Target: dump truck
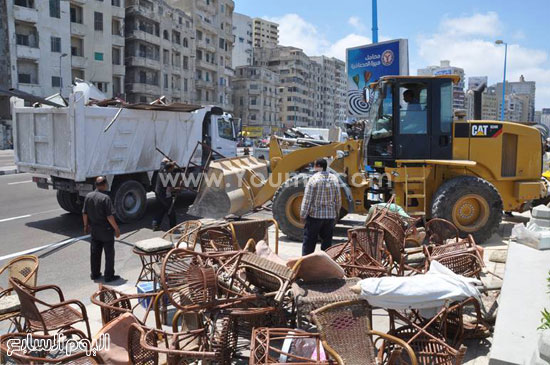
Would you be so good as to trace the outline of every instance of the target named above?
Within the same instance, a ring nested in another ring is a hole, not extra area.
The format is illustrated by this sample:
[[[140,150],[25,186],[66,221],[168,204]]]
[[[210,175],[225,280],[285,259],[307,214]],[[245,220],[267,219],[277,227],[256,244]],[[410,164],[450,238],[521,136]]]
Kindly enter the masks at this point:
[[[204,180],[190,212],[206,216],[217,217],[231,214],[243,215],[272,201],[273,215],[283,232],[292,239],[302,240],[303,228],[299,214],[305,187],[311,174],[306,167],[318,158],[330,158],[330,170],[340,178],[343,203],[341,217],[348,213],[367,213],[372,204],[386,202],[393,196],[409,215],[426,219],[437,217],[447,219],[455,224],[463,235],[472,234],[479,243],[485,241],[497,230],[504,211],[521,211],[528,209],[531,201],[548,195],[548,188],[541,178],[542,170],[543,142],[540,132],[536,128],[516,123],[496,121],[467,120],[456,118],[453,109],[453,84],[459,81],[458,77],[451,75],[430,77],[400,76],[385,76],[371,86],[372,100],[370,115],[365,124],[363,139],[338,142],[296,150],[288,154],[283,154],[279,140],[273,136],[270,142],[269,161],[247,156],[216,161],[211,164],[208,173],[222,182],[216,186],[209,186]]]
[[[20,98],[14,103],[13,114],[15,161],[19,171],[34,174],[33,180],[40,188],[57,190],[57,199],[61,208],[72,213],[80,213],[84,196],[93,189],[94,178],[103,175],[107,177],[117,219],[122,222],[130,222],[140,219],[145,213],[147,197],[146,193],[154,189],[156,175],[163,157],[156,149],[157,148],[183,167],[190,161],[197,167],[205,162],[201,142],[219,154],[228,157],[237,156],[235,122],[230,114],[215,106],[199,106],[179,104],[165,105],[133,104],[121,107],[88,105],[82,92],[71,93],[67,106],[57,107],[24,107]]]

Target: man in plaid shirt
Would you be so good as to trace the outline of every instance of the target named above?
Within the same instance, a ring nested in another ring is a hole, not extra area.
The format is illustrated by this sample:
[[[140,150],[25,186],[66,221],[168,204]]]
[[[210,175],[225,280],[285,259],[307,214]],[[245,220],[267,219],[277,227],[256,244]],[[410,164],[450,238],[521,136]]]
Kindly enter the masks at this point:
[[[300,215],[302,222],[305,222],[302,255],[306,255],[314,252],[319,236],[323,245],[321,245],[322,250],[326,250],[332,245],[333,231],[336,219],[338,218],[341,206],[341,198],[338,178],[327,171],[327,161],[324,159],[319,159],[314,162],[314,167],[317,172],[310,178],[306,186],[304,197],[302,202]]]

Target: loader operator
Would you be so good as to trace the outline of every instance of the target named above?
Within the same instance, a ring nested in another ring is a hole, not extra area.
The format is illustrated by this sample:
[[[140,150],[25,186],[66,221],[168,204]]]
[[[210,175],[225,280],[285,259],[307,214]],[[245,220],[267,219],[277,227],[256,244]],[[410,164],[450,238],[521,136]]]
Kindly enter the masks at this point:
[[[321,239],[321,249],[326,250],[332,245],[333,231],[336,220],[338,218],[341,206],[341,198],[338,178],[327,171],[327,161],[324,159],[317,159],[314,164],[314,168],[317,172],[310,178],[306,186],[304,196],[301,207],[300,217],[303,223],[305,221],[302,255],[304,256],[314,252],[319,236]]]
[[[170,229],[175,226],[176,226],[177,222],[172,193],[175,194],[173,183],[169,175],[175,172],[175,164],[167,158],[162,160],[156,181],[155,190],[156,199],[161,204],[158,212],[153,219],[152,226],[153,231],[158,231],[161,227],[164,216],[168,214]]]

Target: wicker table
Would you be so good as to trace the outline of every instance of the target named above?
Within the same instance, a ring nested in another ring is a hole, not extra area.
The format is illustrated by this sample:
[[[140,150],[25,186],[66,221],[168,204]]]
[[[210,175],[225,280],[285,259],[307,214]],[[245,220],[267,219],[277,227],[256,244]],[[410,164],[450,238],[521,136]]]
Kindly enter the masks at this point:
[[[161,262],[166,254],[170,251],[169,249],[151,252],[146,252],[134,247],[132,252],[137,255],[140,259],[142,266],[140,273],[136,282],[136,285],[143,281],[149,281],[153,282],[154,287],[155,291],[157,287],[156,284],[159,283],[159,279],[155,273],[154,266],[157,263]]]

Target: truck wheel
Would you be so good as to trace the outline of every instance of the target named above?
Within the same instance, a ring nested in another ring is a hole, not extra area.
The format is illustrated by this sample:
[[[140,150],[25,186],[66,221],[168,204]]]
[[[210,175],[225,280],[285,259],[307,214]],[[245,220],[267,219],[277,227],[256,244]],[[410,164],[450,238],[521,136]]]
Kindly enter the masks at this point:
[[[57,195],[56,195],[58,203],[60,207],[68,212],[75,214],[81,214],[83,205],[82,200],[80,200],[78,193],[71,193],[67,191],[57,190]]]
[[[123,223],[129,223],[141,219],[145,214],[147,198],[146,196],[146,192],[142,184],[134,180],[127,180],[114,187],[111,194],[116,214],[116,218]]]
[[[441,185],[434,196],[432,204],[432,217],[442,218],[452,222],[456,225],[462,236],[472,234],[477,243],[481,243],[490,238],[497,230],[502,219],[503,203],[500,195],[497,189],[492,184],[485,180],[474,176],[462,176],[450,180]]]
[[[293,240],[300,241],[303,239],[303,232],[304,224],[300,222],[300,211],[305,189],[309,176],[301,174],[291,178],[281,185],[276,192],[274,196],[272,209],[274,218],[278,222],[280,230]]]

